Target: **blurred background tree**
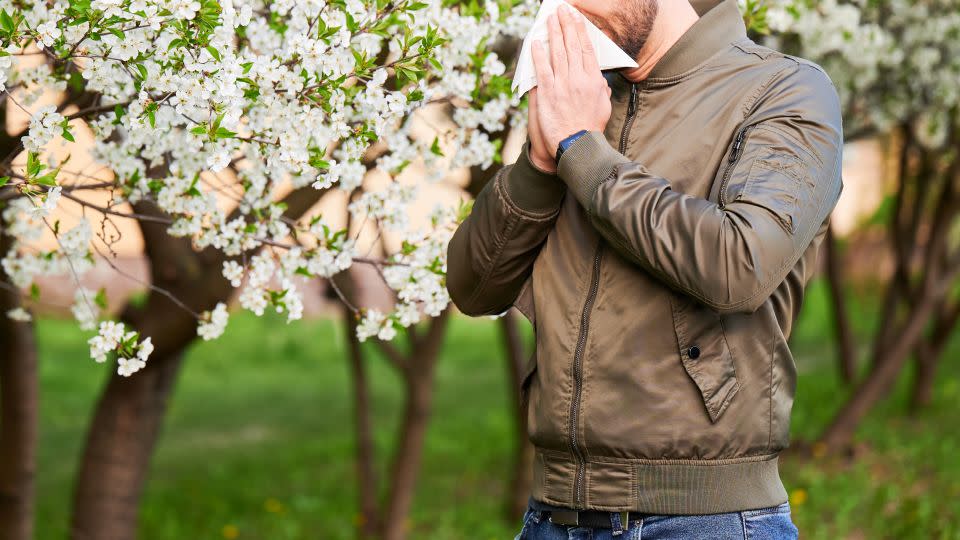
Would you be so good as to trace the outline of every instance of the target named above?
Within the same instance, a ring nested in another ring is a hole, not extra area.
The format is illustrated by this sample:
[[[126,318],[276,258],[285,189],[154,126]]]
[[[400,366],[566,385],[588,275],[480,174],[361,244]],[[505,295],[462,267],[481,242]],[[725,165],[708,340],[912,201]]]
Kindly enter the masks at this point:
[[[843,99],[845,136],[849,142],[868,137],[885,137],[888,151],[897,157],[893,174],[896,185],[874,219],[888,227],[887,245],[893,268],[885,283],[879,320],[865,349],[869,360],[862,377],[857,363],[861,348],[852,332],[846,305],[842,258],[832,234],[827,247],[837,332],[839,362],[844,379],[854,385],[848,401],[825,429],[814,450],[820,452],[846,448],[863,418],[886,395],[910,358],[914,359],[916,372],[910,405],[915,409],[929,403],[938,364],[960,318],[960,302],[957,294],[960,281],[960,137],[960,4],[954,0],[884,2],[835,1],[778,1],[744,3],[758,30],[769,35],[771,46],[818,62],[829,72]]]

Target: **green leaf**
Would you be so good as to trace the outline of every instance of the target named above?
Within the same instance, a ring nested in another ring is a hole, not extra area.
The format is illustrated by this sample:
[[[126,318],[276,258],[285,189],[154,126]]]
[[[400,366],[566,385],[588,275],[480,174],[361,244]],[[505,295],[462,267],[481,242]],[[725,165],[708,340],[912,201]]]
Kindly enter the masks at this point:
[[[0,13],[0,28],[8,34],[12,34],[15,29],[15,25],[13,19],[4,8]]]
[[[444,155],[439,145],[439,138],[435,137],[430,149],[433,154],[438,156],[443,157]]]
[[[30,295],[31,299],[35,301],[39,299],[40,295],[40,290],[39,286],[35,283],[32,283],[30,289]]]
[[[94,299],[95,304],[102,309],[106,310],[108,306],[107,303],[106,291],[105,288],[100,288],[97,293]]]
[[[214,59],[218,61],[218,62],[221,61],[221,55],[219,51],[215,48],[212,46],[207,46],[206,49],[211,55]]]
[[[125,115],[126,111],[121,105],[117,104],[114,108],[115,118],[113,124],[120,124],[123,116]]]
[[[35,178],[34,182],[41,185],[50,186],[57,186],[56,180],[57,174],[60,171],[57,169],[52,172],[48,174],[41,177]]]
[[[36,176],[44,167],[39,161],[38,154],[34,152],[28,152],[27,161],[27,176],[32,177]]]
[[[63,138],[71,142],[75,142],[75,139],[70,131],[69,126],[69,120],[65,118],[61,123],[62,130],[62,134]]]
[[[8,183],[10,179],[10,177],[8,176],[2,176],[4,177],[0,177],[0,187],[2,187]]]

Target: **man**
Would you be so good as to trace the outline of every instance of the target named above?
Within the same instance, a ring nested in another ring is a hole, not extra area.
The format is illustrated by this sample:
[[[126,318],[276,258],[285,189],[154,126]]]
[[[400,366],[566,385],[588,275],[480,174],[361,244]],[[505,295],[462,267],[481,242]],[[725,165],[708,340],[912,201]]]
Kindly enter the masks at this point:
[[[536,449],[533,492],[518,539],[591,538],[797,538],[786,493],[778,475],[778,454],[786,447],[797,374],[787,341],[815,266],[817,251],[842,188],[840,176],[842,133],[838,96],[828,76],[816,65],[754,44],[746,35],[736,0],[582,0],[570,2],[637,60],[639,68],[602,75],[578,13],[563,10],[549,23],[549,56],[543,45],[533,48],[539,86],[530,96],[529,139],[516,163],[503,169],[484,189],[449,245],[448,288],[457,307],[470,316],[498,314],[515,305],[534,325],[537,347],[521,389],[527,407],[529,436]]]

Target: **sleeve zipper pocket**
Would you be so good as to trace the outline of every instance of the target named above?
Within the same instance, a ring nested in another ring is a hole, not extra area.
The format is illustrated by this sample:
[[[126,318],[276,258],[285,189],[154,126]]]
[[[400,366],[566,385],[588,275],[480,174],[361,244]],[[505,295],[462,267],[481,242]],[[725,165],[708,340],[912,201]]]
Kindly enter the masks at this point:
[[[739,130],[732,145],[726,169],[721,182],[718,195],[719,206],[721,209],[725,206],[724,195],[730,177],[734,168],[742,153],[746,138],[747,133],[752,126],[745,126]]]

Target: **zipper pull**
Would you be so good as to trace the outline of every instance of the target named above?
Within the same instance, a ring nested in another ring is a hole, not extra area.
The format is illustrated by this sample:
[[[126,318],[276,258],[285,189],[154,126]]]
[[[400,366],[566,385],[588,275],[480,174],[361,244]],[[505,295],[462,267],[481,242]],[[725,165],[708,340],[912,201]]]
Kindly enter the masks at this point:
[[[745,134],[747,128],[742,128],[738,133],[734,142],[731,154],[729,158],[729,162],[732,163],[738,159],[744,142]]]
[[[636,83],[631,83],[631,92],[629,100],[628,108],[627,113],[628,117],[633,115],[635,112],[637,95],[638,95]]]

